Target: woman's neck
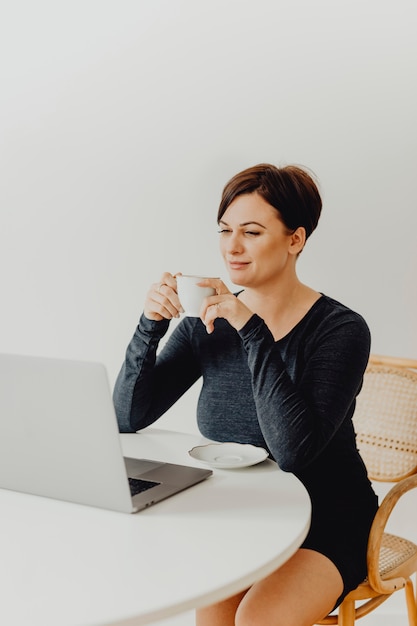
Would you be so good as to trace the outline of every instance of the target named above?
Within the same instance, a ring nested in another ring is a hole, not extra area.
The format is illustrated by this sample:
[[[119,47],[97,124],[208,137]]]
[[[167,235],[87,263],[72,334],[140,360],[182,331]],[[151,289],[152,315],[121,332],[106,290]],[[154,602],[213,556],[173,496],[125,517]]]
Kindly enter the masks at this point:
[[[320,293],[307,286],[300,282],[298,278],[289,283],[278,286],[274,289],[264,289],[248,288],[241,292],[238,297],[244,302],[249,309],[261,317],[265,322],[271,331],[276,341],[282,338],[296,326],[306,314],[317,300],[321,297]]]

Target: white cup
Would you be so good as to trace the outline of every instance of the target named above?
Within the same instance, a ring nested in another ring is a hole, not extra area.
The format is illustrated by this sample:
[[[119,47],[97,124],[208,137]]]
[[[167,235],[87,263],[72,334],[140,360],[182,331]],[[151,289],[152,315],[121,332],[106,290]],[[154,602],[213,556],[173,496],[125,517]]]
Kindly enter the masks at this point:
[[[177,290],[180,302],[184,310],[184,315],[192,317],[199,317],[200,310],[204,299],[205,298],[216,294],[216,290],[211,287],[204,287],[196,285],[207,277],[201,276],[185,275],[180,275],[176,276],[177,284]]]

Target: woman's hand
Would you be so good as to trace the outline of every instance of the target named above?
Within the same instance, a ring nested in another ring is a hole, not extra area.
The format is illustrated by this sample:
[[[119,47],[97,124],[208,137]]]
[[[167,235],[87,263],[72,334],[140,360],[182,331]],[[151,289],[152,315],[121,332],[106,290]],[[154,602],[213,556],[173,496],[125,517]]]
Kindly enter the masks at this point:
[[[220,318],[226,319],[232,327],[239,331],[247,322],[252,317],[253,312],[234,295],[228,289],[220,279],[211,278],[207,278],[198,283],[200,286],[209,287],[213,287],[216,291],[216,295],[207,297],[201,310],[201,318],[209,334],[213,332],[215,319]]]
[[[163,319],[168,319],[177,318],[183,310],[180,303],[177,292],[177,285],[175,276],[165,271],[161,278],[160,282],[152,284],[147,294],[144,307],[144,314],[149,320],[160,321]]]

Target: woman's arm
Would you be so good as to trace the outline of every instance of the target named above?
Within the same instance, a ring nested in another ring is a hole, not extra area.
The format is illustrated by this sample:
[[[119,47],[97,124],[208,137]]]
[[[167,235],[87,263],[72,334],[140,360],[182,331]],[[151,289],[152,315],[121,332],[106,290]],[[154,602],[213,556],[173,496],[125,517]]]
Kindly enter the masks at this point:
[[[369,356],[370,339],[368,327],[360,316],[347,310],[326,320],[317,328],[309,349],[303,346],[303,353],[308,356],[297,373],[290,375],[282,359],[279,344],[275,342],[265,323],[258,316],[254,315],[240,332],[248,358],[249,367],[251,371],[254,396],[260,427],[271,452],[281,468],[287,471],[295,471],[303,468],[316,458],[331,439],[346,417],[353,412],[355,398],[361,386],[363,375]],[[289,359],[297,359],[294,354]]]
[[[134,335],[127,348],[125,359],[115,384],[113,398],[120,432],[135,432],[151,424],[170,408],[175,402],[200,376],[200,371],[194,360],[187,333],[182,322],[173,332],[168,343],[158,356],[157,351],[160,340],[167,333],[169,320],[155,321],[142,315]]]

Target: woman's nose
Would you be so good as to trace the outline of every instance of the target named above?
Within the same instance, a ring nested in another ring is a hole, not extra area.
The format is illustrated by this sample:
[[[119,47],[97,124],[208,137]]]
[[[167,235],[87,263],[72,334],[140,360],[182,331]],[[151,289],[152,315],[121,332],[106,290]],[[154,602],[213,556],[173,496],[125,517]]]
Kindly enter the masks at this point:
[[[227,251],[231,254],[235,254],[241,252],[243,248],[242,241],[240,235],[237,233],[232,233],[228,239],[227,242]]]

